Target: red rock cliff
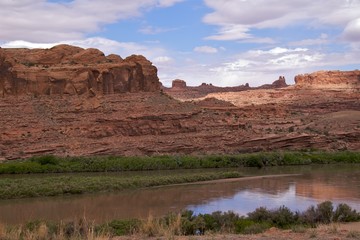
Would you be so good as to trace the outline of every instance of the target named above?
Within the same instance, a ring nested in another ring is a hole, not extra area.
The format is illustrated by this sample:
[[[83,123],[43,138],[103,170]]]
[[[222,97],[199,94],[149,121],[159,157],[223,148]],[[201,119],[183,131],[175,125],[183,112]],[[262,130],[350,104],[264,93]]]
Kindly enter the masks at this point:
[[[308,74],[299,75],[295,77],[296,86],[300,87],[323,88],[332,88],[330,87],[339,88],[360,88],[360,73],[359,69],[354,71],[319,71],[314,73]]]
[[[157,68],[149,61],[145,57],[133,55],[123,60],[120,56],[112,54],[106,57],[102,52],[96,49],[84,49],[77,47],[66,45],[59,45],[49,49],[4,49],[0,48],[0,96],[30,94],[43,95],[62,94],[79,95],[87,93],[96,94],[108,94],[126,92],[152,92],[160,90],[160,84],[157,75]]]

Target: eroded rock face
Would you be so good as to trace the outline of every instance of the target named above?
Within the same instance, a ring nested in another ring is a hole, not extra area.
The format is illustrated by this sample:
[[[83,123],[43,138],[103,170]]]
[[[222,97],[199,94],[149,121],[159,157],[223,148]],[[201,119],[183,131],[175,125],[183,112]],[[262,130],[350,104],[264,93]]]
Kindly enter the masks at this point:
[[[320,71],[309,74],[297,75],[295,78],[296,87],[326,88],[360,88],[360,73],[359,69],[354,71]]]
[[[37,95],[47,95],[60,94],[81,95],[86,93],[97,94],[109,94],[127,92],[152,92],[160,90],[160,86],[156,67],[144,57],[134,55],[123,60],[120,56],[112,54],[106,57],[101,51],[91,48],[87,49],[66,45],[59,45],[49,49],[0,49],[0,96],[32,94]]]

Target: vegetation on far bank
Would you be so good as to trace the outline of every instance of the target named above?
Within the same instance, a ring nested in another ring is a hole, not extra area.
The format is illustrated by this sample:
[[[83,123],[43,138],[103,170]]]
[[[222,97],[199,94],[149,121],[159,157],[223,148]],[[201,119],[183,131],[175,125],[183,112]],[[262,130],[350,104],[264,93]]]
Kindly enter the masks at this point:
[[[101,192],[111,192],[132,189],[177,184],[204,181],[231,178],[238,178],[244,176],[238,171],[223,171],[212,171],[168,173],[149,175],[144,174],[130,175],[114,174],[116,175],[83,175],[79,174],[65,175],[49,175],[35,176],[27,175],[20,177],[6,177],[0,178],[0,199],[7,199],[50,196],[77,194]]]
[[[298,165],[321,164],[344,163],[360,163],[360,152],[312,152],[301,151],[297,152],[268,152],[228,155],[192,156],[162,156],[140,157],[116,157],[112,156],[104,157],[59,157],[48,155],[35,157],[25,160],[14,160],[0,163],[0,174],[16,174],[39,173],[58,173],[81,172],[109,172],[132,171],[159,170],[191,169],[214,168],[258,167]]]
[[[259,168],[271,166],[305,165],[314,164],[349,163],[360,163],[360,152],[272,152],[268,153],[258,153],[231,155],[209,156],[164,156],[142,157],[67,157],[63,158],[49,155],[36,157],[25,160],[11,161],[0,163],[0,199],[6,199],[49,196],[102,192],[111,192],[139,188],[222,179],[244,177],[240,167],[255,167]],[[181,170],[183,169],[195,169],[184,171],[155,172],[153,171],[143,172],[149,170]],[[125,173],[128,171],[141,171],[137,172]],[[67,174],[69,173],[81,173],[79,174]],[[10,176],[5,174],[14,174]]]
[[[151,216],[145,219],[114,220],[105,224],[96,225],[94,222],[89,222],[86,218],[75,221],[55,223],[40,221],[33,221],[20,226],[6,226],[0,225],[0,239],[110,239],[115,236],[130,235],[137,235],[141,238],[156,237],[164,237],[167,239],[174,239],[174,236],[186,236],[222,233],[220,234],[256,234],[261,233],[272,227],[283,229],[290,229],[294,232],[299,233],[305,233],[307,229],[316,227],[320,224],[328,224],[334,222],[351,222],[360,221],[360,214],[349,206],[345,204],[340,204],[335,208],[331,202],[327,201],[310,207],[305,212],[293,212],[285,206],[272,210],[262,207],[259,208],[245,216],[241,216],[233,212],[216,212],[209,214],[200,214],[196,215],[191,211],[187,211],[177,214],[172,213],[160,218],[155,218]],[[354,231],[353,235],[358,233]]]

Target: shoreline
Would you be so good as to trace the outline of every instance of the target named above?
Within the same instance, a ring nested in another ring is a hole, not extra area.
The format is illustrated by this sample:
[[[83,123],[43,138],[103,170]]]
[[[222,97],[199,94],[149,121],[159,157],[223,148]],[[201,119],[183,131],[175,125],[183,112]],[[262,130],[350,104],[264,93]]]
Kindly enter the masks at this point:
[[[327,225],[321,225],[316,228],[311,229],[307,229],[303,231],[298,232],[295,230],[285,230],[279,229],[274,227],[269,229],[263,233],[246,235],[242,234],[216,233],[214,234],[208,234],[201,236],[171,236],[171,239],[178,240],[288,240],[290,239],[295,240],[312,239],[323,240],[346,239],[353,239],[355,240],[360,239],[360,222],[356,222],[352,223],[334,223]],[[118,236],[110,239],[117,240],[138,240],[142,239],[155,240],[163,240],[170,239],[166,236],[160,237],[150,237],[134,234],[136,235],[124,236]]]
[[[176,186],[197,185],[199,185],[217,183],[226,183],[243,181],[254,180],[272,178],[288,177],[295,176],[300,176],[304,174],[271,174],[269,175],[247,176],[235,178],[228,178],[212,180],[201,181],[184,183],[175,184],[156,186],[150,188],[154,188],[169,187]]]

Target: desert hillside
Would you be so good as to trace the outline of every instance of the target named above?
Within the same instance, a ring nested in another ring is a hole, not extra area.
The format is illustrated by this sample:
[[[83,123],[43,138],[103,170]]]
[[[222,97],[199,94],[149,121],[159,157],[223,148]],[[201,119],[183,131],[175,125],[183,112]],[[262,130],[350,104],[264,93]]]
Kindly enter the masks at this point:
[[[359,71],[345,72],[322,72],[296,77],[296,86],[287,86],[283,78],[271,84],[255,89],[246,86],[224,89],[208,85],[188,89],[185,82],[177,81],[171,89],[161,88],[156,67],[142,56],[132,56],[125,59],[115,55],[106,56],[97,49],[83,49],[66,45],[60,45],[48,50],[10,49],[0,49],[0,159],[18,159],[43,154],[51,154],[63,156],[115,155],[204,154],[217,154],[290,149],[360,150],[360,108]]]

